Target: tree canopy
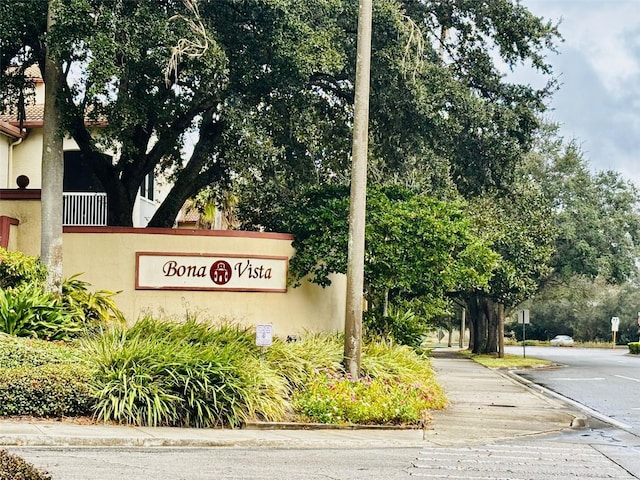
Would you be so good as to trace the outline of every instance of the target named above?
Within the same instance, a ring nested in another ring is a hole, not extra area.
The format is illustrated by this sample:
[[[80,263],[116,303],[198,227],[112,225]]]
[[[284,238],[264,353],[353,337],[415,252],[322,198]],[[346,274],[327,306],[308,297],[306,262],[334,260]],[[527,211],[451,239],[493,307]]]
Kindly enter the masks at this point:
[[[50,36],[67,81],[58,98],[64,108],[64,124],[80,147],[85,164],[94,171],[108,195],[110,225],[130,225],[134,198],[146,175],[155,172],[166,175],[172,187],[149,226],[171,226],[184,201],[209,185],[221,197],[232,180],[237,182],[248,225],[257,225],[306,184],[347,183],[352,111],[357,1],[251,0],[240,2],[229,0],[56,0],[59,21]],[[520,3],[504,0],[485,2],[380,0],[374,8],[371,114],[371,176],[381,182],[396,182],[443,195],[457,188],[467,196],[508,184],[514,165],[529,146],[545,101],[553,89],[553,78],[543,90],[507,82],[498,65],[514,66],[526,62],[548,76],[551,72],[542,55],[559,36],[555,26],[531,14]],[[3,96],[8,90],[7,66],[15,64],[13,84],[23,91],[19,80],[27,65],[36,63],[44,67],[42,45],[47,1],[23,0],[25,15],[20,16],[14,2],[10,14],[1,16]]]
[[[628,341],[637,336],[637,313],[640,309],[637,295],[639,239],[640,229],[640,193],[633,183],[622,178],[619,173],[610,171],[592,171],[583,153],[574,141],[567,142],[548,131],[528,160],[529,172],[542,186],[551,208],[551,218],[556,232],[553,253],[548,263],[552,273],[525,305],[531,310],[532,323],[526,334],[531,338],[547,340],[557,334],[570,334],[583,341],[607,341],[611,339],[610,318],[617,315],[621,320],[619,340]]]
[[[491,250],[489,243],[474,233],[462,203],[444,202],[397,187],[376,188],[370,187],[367,197],[367,217],[365,259],[365,296],[368,306],[369,321],[380,325],[388,315],[388,305],[411,309],[419,314],[425,323],[448,310],[450,295],[460,291],[477,290],[486,287],[498,262],[498,255]],[[323,286],[330,285],[332,273],[346,273],[348,230],[349,189],[342,186],[325,186],[313,189],[297,199],[297,209],[289,209],[282,223],[270,226],[293,233],[296,253],[290,264],[290,273],[295,282],[304,278]]]

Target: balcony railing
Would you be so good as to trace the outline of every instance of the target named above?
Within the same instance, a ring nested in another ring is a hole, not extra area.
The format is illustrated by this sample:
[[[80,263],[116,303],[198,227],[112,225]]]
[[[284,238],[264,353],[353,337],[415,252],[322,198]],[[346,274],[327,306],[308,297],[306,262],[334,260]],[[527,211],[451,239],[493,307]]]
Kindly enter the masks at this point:
[[[72,192],[74,193],[65,192],[63,195],[63,226],[103,226],[107,225],[107,200],[106,193],[102,193]]]

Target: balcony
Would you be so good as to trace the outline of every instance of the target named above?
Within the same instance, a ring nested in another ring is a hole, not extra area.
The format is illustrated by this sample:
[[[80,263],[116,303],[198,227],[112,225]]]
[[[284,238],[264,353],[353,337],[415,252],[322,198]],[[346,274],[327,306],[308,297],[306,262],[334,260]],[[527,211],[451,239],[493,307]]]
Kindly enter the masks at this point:
[[[98,192],[65,192],[63,195],[63,226],[103,226],[107,225],[107,198],[106,193]]]

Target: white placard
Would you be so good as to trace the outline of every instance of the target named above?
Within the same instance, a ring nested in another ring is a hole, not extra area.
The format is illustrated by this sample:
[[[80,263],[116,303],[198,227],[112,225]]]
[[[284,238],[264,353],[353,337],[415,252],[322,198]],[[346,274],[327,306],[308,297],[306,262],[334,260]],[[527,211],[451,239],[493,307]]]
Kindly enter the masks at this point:
[[[619,317],[612,317],[611,320],[611,331],[613,332],[617,332],[619,329]]]
[[[529,312],[528,308],[523,310],[519,310],[518,313],[518,324],[529,324],[530,322],[529,316]]]
[[[273,257],[222,255],[144,252],[136,252],[136,289],[199,290],[242,291],[286,292],[288,257]]]
[[[256,327],[256,346],[272,346],[273,330],[273,326],[270,324],[257,324]]]

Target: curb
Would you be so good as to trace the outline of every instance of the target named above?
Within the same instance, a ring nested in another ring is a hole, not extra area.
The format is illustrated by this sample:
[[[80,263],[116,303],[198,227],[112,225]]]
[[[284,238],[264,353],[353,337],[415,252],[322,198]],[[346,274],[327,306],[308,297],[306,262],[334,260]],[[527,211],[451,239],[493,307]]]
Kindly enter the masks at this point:
[[[545,387],[530,381],[520,376],[523,370],[516,370],[505,373],[500,372],[505,377],[510,378],[524,386],[535,394],[552,397],[570,406],[579,410],[584,413],[589,417],[593,418],[617,428],[627,431],[631,431],[632,427],[600,413],[586,406]],[[589,428],[589,423],[588,418],[576,416],[571,424],[571,428]]]
[[[375,425],[339,424],[310,423],[300,422],[257,422],[248,422],[241,428],[244,430],[420,430],[424,429],[424,424],[410,425]]]

